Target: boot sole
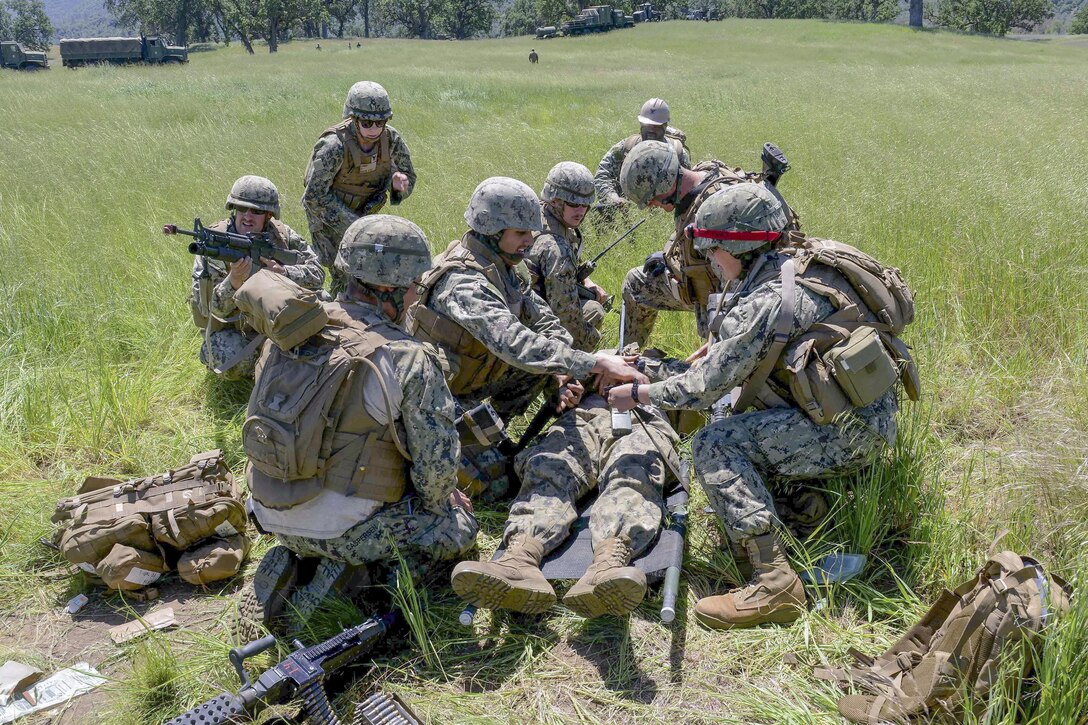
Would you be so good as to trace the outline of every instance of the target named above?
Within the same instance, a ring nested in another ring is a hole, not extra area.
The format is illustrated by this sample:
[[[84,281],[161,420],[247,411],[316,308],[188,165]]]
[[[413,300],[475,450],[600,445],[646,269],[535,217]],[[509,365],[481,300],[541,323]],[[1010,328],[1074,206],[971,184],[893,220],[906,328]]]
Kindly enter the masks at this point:
[[[569,591],[563,600],[565,605],[584,618],[593,618],[605,615],[620,617],[627,616],[641,603],[645,596],[646,587],[633,579],[623,578],[607,580],[585,592],[572,595]]]
[[[710,629],[723,630],[738,628],[749,628],[759,626],[763,624],[791,624],[801,616],[801,608],[793,606],[786,606],[767,615],[753,619],[738,621],[730,621],[717,618],[703,613],[696,609],[694,613],[699,622]]]
[[[259,564],[253,582],[253,589],[255,601],[260,608],[263,623],[268,626],[284,612],[297,580],[297,561],[290,550],[281,545],[270,550]]]
[[[506,609],[527,614],[540,614],[545,612],[556,603],[555,593],[522,589],[512,587],[504,580],[482,572],[466,569],[454,573],[451,581],[452,587],[458,596],[479,608],[488,609]]]

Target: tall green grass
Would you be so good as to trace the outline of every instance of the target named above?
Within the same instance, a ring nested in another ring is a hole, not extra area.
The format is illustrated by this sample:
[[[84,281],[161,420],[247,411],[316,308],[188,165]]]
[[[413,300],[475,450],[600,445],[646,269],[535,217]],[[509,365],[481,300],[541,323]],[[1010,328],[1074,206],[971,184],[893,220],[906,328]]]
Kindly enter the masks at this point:
[[[753,168],[763,141],[777,141],[794,165],[780,186],[811,233],[853,243],[900,267],[917,292],[919,319],[907,334],[922,367],[925,400],[900,416],[905,441],[879,465],[860,477],[830,483],[839,515],[815,537],[794,547],[800,559],[838,548],[874,548],[864,577],[823,595],[824,603],[792,628],[725,633],[703,631],[682,614],[695,596],[728,586],[739,577],[697,492],[691,516],[686,601],[676,630],[657,625],[651,600],[625,628],[613,622],[585,624],[562,609],[541,623],[484,614],[472,634],[456,625],[457,602],[447,592],[429,592],[424,616],[427,652],[381,660],[375,677],[435,722],[836,722],[834,690],[781,663],[787,650],[842,663],[848,645],[872,652],[887,646],[939,588],[969,577],[998,531],[1011,529],[1006,545],[1033,553],[1076,582],[1085,582],[1088,497],[1088,267],[1084,261],[1088,188],[1088,61],[1083,48],[966,37],[887,26],[733,20],[721,23],[664,23],[592,38],[451,43],[373,40],[360,49],[287,44],[275,55],[245,56],[238,47],[197,55],[182,68],[127,67],[0,75],[0,457],[0,602],[6,636],[74,594],[72,580],[50,574],[61,561],[36,541],[49,533],[52,505],[89,474],[135,475],[164,470],[200,450],[221,446],[239,474],[243,460],[238,436],[247,389],[211,380],[197,361],[198,336],[185,307],[191,259],[160,225],[219,218],[229,185],[241,174],[262,173],[280,186],[285,222],[307,235],[299,200],[306,161],[318,133],[338,120],[347,87],[364,77],[384,83],[392,96],[395,124],[412,150],[420,181],[415,194],[396,211],[421,224],[436,251],[462,233],[464,204],[475,185],[489,174],[514,175],[538,189],[553,163],[573,159],[593,168],[610,144],[635,130],[635,113],[645,97],[665,96],[695,156]],[[179,633],[163,637],[176,649],[134,653],[130,689],[148,694],[149,712],[192,703],[231,683],[225,657],[228,627],[215,628],[216,649]],[[1039,724],[1074,722],[1085,713],[1084,602],[1049,638],[1026,717]],[[617,248],[594,278],[615,293],[627,269],[666,240],[671,220],[653,213],[633,244]],[[691,316],[665,314],[659,321],[654,343],[679,354],[696,346]],[[484,511],[483,549],[495,545],[503,513]],[[997,702],[988,722],[1008,722],[1015,709]],[[119,690],[110,718],[133,720]],[[524,60],[529,44],[539,46],[540,66]],[[587,238],[590,251],[607,243],[604,231]]]

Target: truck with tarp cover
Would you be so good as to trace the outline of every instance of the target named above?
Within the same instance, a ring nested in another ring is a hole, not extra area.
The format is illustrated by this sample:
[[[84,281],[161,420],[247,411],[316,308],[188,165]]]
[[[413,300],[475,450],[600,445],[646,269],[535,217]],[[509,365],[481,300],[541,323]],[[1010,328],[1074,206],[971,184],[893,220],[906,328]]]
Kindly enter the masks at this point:
[[[33,70],[48,68],[48,61],[45,53],[41,51],[27,50],[19,43],[11,41],[2,41],[0,45],[0,67],[24,70]]]
[[[598,5],[585,8],[576,16],[559,27],[549,26],[537,29],[537,37],[543,39],[560,35],[567,36],[573,36],[601,32],[606,32],[615,28],[625,28],[634,26],[634,20],[632,16],[624,15],[622,11],[609,5]]]
[[[184,47],[170,45],[160,36],[147,36],[145,37],[120,37],[64,39],[59,42],[62,64],[66,67],[72,68],[90,64],[110,63],[115,64],[140,63],[181,63],[188,62],[188,50]]]

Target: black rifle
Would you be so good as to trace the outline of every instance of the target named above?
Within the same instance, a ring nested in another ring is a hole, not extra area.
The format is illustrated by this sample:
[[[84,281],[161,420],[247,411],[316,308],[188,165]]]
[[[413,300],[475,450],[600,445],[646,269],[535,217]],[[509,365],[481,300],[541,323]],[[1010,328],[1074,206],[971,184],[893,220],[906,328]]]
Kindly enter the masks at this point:
[[[595,271],[597,262],[602,258],[617,245],[644,223],[647,219],[643,218],[638,221],[591,259],[580,264],[577,270],[577,278],[581,283]]]
[[[761,160],[763,164],[763,176],[766,181],[773,185],[777,185],[779,179],[789,170],[790,165],[786,156],[776,144],[769,142],[763,145],[761,156]]]
[[[307,648],[295,640],[296,651],[252,681],[244,666],[245,660],[275,646],[276,638],[271,635],[230,651],[230,660],[241,679],[242,689],[236,694],[224,693],[169,721],[163,725],[217,725],[231,722],[240,714],[257,712],[268,706],[300,699],[306,716],[312,725],[339,725],[340,721],[333,711],[323,684],[326,675],[364,656],[391,627],[397,615],[392,613],[374,617],[319,644]],[[410,720],[394,720],[389,723],[414,722]]]
[[[300,262],[299,252],[274,246],[268,233],[252,233],[245,235],[223,231],[212,230],[202,226],[200,218],[195,218],[193,231],[189,231],[172,224],[164,225],[163,232],[167,235],[185,235],[198,240],[187,245],[190,254],[231,262],[250,257],[259,268],[263,267],[261,258],[271,259],[283,265],[296,265]]]

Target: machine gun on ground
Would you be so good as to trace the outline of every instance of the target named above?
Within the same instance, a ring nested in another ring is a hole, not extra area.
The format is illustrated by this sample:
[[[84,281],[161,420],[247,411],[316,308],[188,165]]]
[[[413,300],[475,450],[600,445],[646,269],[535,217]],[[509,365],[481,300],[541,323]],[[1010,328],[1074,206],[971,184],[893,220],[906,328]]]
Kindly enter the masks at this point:
[[[248,257],[261,269],[261,258],[273,260],[285,266],[295,265],[300,262],[299,252],[293,250],[280,248],[272,244],[272,237],[267,233],[257,234],[253,233],[245,235],[223,231],[212,230],[203,226],[200,219],[195,218],[192,232],[181,228],[174,224],[164,225],[163,232],[167,235],[183,235],[191,237],[197,240],[188,245],[188,253],[208,258],[232,262]]]
[[[361,624],[347,629],[328,640],[308,648],[295,640],[296,651],[252,681],[244,666],[245,660],[275,646],[276,638],[271,635],[230,651],[230,660],[239,675],[243,688],[236,694],[224,693],[169,721],[163,725],[215,725],[234,722],[240,714],[257,712],[271,705],[286,703],[297,699],[301,701],[305,715],[312,725],[340,725],[324,688],[324,680],[327,675],[367,654],[378,640],[392,627],[397,615],[391,613],[369,619]],[[420,725],[420,721],[404,704],[393,698],[373,695],[361,704],[362,722],[384,725]]]

